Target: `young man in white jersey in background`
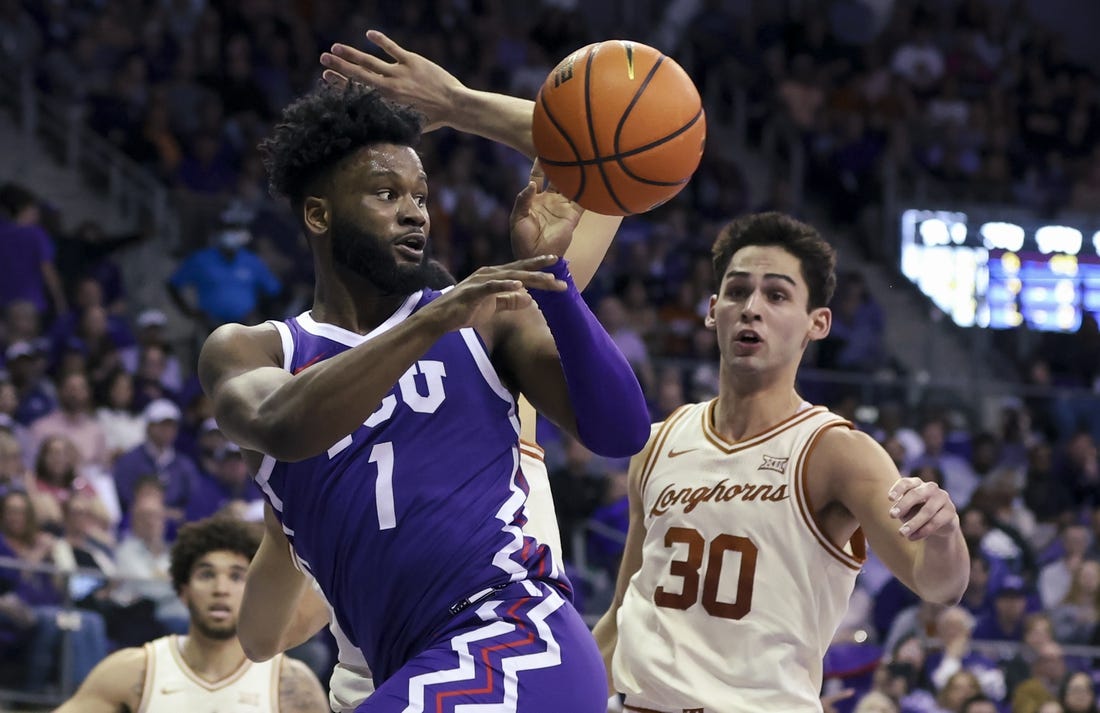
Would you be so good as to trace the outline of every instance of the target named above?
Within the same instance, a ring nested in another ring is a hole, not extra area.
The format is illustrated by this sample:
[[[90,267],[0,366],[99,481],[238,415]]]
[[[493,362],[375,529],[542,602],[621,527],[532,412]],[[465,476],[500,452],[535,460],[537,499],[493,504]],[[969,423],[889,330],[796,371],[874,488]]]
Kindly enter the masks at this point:
[[[242,608],[241,638],[251,659],[261,661],[302,643],[328,624],[338,644],[339,659],[330,682],[330,706],[334,712],[353,711],[374,689],[369,670],[359,653],[332,621],[331,610],[313,581],[297,570],[286,538],[276,520],[268,518],[264,539],[250,569]],[[391,99],[423,112],[427,129],[448,126],[498,142],[533,158],[535,154],[531,136],[532,101],[469,89],[442,67],[419,55],[407,51],[381,33],[372,32],[367,35],[397,61],[390,64],[351,47],[337,46],[337,55],[325,55],[326,81],[337,83],[350,79],[374,86]],[[527,517],[526,532],[549,547],[560,563],[561,540],[542,450],[535,441],[536,410],[525,398],[520,400],[521,444],[521,467],[530,488],[525,509]],[[566,254],[577,288],[584,290],[605,254],[622,219],[586,212],[582,217]]]
[[[112,654],[95,667],[71,699],[60,707],[57,713],[143,713],[147,711],[227,711],[248,710],[257,712],[310,713],[324,709],[324,693],[317,679],[304,663],[281,655],[263,664],[247,660],[237,637],[237,621],[248,563],[258,547],[259,537],[256,526],[222,516],[184,525],[171,551],[171,573],[176,590],[190,612],[190,625],[187,637],[169,636]]]
[[[647,713],[740,713],[752,711],[821,712],[822,658],[847,606],[864,554],[864,539],[894,574],[925,600],[953,604],[959,600],[968,582],[969,562],[955,507],[938,485],[900,476],[888,455],[875,441],[823,407],[812,407],[795,392],[796,372],[807,345],[828,335],[832,316],[827,306],[835,285],[835,252],[813,228],[779,213],[742,216],[721,230],[712,250],[718,293],[712,296],[705,325],[716,330],[720,352],[720,395],[711,402],[684,406],[654,428],[646,448],[632,459],[629,475],[630,525],[613,604],[594,629],[615,691],[625,694],[625,710]]]

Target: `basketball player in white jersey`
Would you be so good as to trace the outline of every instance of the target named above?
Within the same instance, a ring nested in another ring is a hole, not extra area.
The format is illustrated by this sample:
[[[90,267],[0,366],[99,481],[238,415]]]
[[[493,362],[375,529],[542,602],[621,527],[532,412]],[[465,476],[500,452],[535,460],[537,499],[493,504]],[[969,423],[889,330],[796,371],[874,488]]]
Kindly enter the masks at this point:
[[[58,709],[58,713],[139,713],[163,711],[216,711],[220,713],[311,713],[325,709],[324,693],[316,677],[302,662],[279,655],[264,663],[252,663],[245,656],[236,635],[237,619],[248,564],[257,548],[259,536],[253,526],[224,516],[184,525],[171,552],[171,573],[175,587],[191,616],[187,637],[167,636],[138,647],[120,650],[103,660],[89,675],[72,698]]]
[[[737,218],[720,232],[712,252],[718,290],[711,298],[705,325],[717,332],[720,355],[720,395],[713,401],[685,406],[654,427],[646,448],[632,460],[629,475],[630,525],[614,601],[595,629],[615,691],[625,694],[625,710],[646,713],[819,712],[823,656],[847,606],[864,554],[864,539],[897,577],[925,600],[950,604],[959,600],[968,582],[969,562],[956,511],[948,495],[935,484],[900,475],[879,444],[827,409],[805,403],[795,390],[796,371],[808,343],[826,337],[832,324],[828,303],[835,285],[835,252],[813,228],[776,212]]]
[[[327,624],[338,645],[338,661],[329,684],[331,709],[339,713],[353,710],[374,690],[369,669],[359,652],[333,623],[332,613],[314,581],[297,570],[286,538],[275,519],[269,516],[262,545],[250,569],[242,611],[241,638],[251,659],[261,661],[306,641]],[[377,87],[393,100],[413,107],[426,116],[425,127],[435,128],[446,125],[496,141],[535,158],[530,126],[534,103],[528,100],[470,89],[438,64],[406,50],[386,36],[373,31],[367,35],[396,61],[390,64],[353,48],[339,47],[340,57],[326,55],[321,61],[327,65],[326,80],[336,83],[351,79]],[[523,530],[550,549],[560,563],[562,547],[543,451],[536,443],[536,411],[524,397],[519,402],[521,429],[520,463],[530,489],[525,508],[528,523]],[[584,212],[566,255],[578,290],[587,286],[611,243],[622,218]]]

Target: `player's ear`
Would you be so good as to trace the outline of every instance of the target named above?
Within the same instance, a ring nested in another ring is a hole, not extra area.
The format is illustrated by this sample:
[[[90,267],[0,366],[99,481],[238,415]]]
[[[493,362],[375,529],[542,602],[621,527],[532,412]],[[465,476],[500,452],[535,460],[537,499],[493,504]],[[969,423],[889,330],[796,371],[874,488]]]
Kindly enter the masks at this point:
[[[327,234],[330,226],[331,212],[327,199],[314,196],[308,196],[304,199],[302,208],[304,224],[310,234],[315,235]]]
[[[822,307],[810,311],[810,330],[808,336],[810,341],[815,341],[823,339],[828,336],[830,331],[832,318],[831,311],[828,307]]]
[[[709,303],[707,313],[705,317],[704,324],[707,329],[714,330],[716,329],[715,309],[717,301],[717,295],[712,294],[709,299]]]

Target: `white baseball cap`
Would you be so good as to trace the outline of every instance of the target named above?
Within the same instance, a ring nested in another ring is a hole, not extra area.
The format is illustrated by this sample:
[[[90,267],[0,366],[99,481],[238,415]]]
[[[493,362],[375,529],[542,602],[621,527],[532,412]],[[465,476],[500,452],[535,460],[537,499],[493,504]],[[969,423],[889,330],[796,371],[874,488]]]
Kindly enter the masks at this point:
[[[157,399],[148,404],[143,413],[144,419],[147,424],[158,423],[166,421],[180,421],[181,417],[181,412],[178,406],[173,402],[167,399]]]

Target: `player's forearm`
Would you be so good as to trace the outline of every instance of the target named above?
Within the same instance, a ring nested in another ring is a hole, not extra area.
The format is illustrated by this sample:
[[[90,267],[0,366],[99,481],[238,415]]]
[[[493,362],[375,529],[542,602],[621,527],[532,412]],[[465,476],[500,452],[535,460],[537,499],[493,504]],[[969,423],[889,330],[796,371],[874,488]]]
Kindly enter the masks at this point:
[[[531,130],[534,105],[532,101],[506,95],[464,88],[454,100],[454,115],[447,118],[447,123],[455,129],[480,136],[509,146],[534,159],[535,153]]]
[[[256,429],[263,431],[263,452],[282,461],[293,462],[316,456],[356,430],[381,405],[382,401],[400,378],[446,331],[426,311],[417,313],[386,333],[330,359],[322,361],[290,379],[263,399],[255,416]]]
[[[293,568],[288,574],[270,566],[256,566],[255,561],[249,572],[241,607],[238,624],[238,636],[248,659],[257,662],[265,661],[294,645],[293,640],[298,633],[295,620],[301,597],[307,585],[303,576]]]
[[[575,286],[570,283],[570,289],[564,292],[530,291],[548,323],[556,345],[576,423],[577,435],[582,444],[595,453],[607,457],[625,457],[634,455],[644,447],[650,433],[650,421],[645,397],[630,364],[582,300]],[[563,260],[548,270],[561,280],[571,281]]]
[[[914,565],[913,576],[916,592],[925,601],[949,605],[957,604],[961,599],[969,580],[969,557],[965,541],[961,533],[957,530],[946,537],[930,536],[923,541],[923,546]]]

